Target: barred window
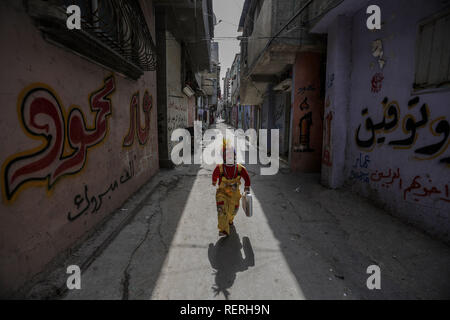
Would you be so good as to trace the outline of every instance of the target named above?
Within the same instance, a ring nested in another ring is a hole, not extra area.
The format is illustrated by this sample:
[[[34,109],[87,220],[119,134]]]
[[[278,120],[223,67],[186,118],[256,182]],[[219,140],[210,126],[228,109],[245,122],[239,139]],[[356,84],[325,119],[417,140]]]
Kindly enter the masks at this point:
[[[137,79],[146,71],[154,71],[156,67],[156,49],[144,15],[140,6],[138,0],[51,0],[47,1],[39,0],[28,0],[27,6],[29,14],[33,19],[38,28],[42,31],[44,38],[53,43],[64,47],[108,68],[123,74],[132,79]],[[79,6],[81,10],[81,30],[70,30],[66,27],[67,13],[67,7],[74,4]]]

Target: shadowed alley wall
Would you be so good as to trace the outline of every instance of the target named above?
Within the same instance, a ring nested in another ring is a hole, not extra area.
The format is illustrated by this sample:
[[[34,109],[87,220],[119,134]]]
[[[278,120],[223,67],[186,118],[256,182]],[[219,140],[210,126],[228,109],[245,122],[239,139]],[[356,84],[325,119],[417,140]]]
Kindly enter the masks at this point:
[[[379,205],[407,221],[446,241],[450,241],[450,153],[448,148],[450,141],[450,110],[448,106],[450,95],[448,82],[449,62],[448,30],[450,13],[449,3],[440,1],[374,1],[382,10],[382,30],[372,31],[366,28],[366,7],[356,8],[348,6],[339,8],[341,15],[328,20],[328,26],[318,24],[315,31],[325,30],[328,34],[328,51],[324,130],[324,144],[322,164],[322,183],[333,188],[341,186],[346,182],[357,192],[373,200]],[[448,78],[440,84],[433,83],[443,75]]]
[[[26,12],[22,1],[1,1],[0,6],[0,37],[2,45],[0,106],[2,104],[1,128],[9,128],[0,133],[0,161],[2,165],[2,201],[0,205],[0,296],[8,297],[43,269],[51,260],[78,241],[117,208],[145,182],[158,171],[158,152],[156,112],[156,72],[146,72],[136,81],[130,80],[75,54],[69,49],[63,49],[44,40],[42,35]],[[141,8],[154,38],[154,22],[152,1],[141,1]]]

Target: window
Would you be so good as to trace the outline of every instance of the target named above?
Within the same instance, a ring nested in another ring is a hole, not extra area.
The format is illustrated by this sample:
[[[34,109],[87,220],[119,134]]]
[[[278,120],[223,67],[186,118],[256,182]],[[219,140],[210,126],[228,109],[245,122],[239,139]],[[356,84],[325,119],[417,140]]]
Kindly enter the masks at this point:
[[[431,18],[419,24],[418,37],[416,53],[416,70],[414,88],[415,91],[433,88],[450,88],[450,42],[447,40],[450,33],[450,11],[447,11]]]
[[[132,79],[137,79],[146,71],[154,71],[156,67],[156,49],[138,0],[56,0],[52,1],[32,0],[27,0],[28,14],[32,17],[34,22],[43,34],[45,39],[57,45],[62,46],[93,61],[125,75]],[[78,5],[81,10],[81,30],[69,30],[66,26],[66,7],[73,4]]]

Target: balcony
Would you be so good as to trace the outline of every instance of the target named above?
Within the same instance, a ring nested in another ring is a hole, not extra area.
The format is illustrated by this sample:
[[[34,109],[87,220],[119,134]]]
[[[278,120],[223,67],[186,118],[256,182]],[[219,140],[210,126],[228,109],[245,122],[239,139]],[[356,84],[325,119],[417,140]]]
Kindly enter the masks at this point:
[[[48,42],[71,51],[93,62],[122,74],[135,81],[146,71],[154,71],[156,67],[156,48],[147,22],[138,0],[117,0],[106,2],[96,2],[98,8],[91,7],[89,1],[81,0],[54,0],[50,1],[36,0],[26,0],[27,12],[38,29],[42,32],[43,36]],[[66,27],[67,14],[66,10],[69,4],[76,4],[82,8],[81,29],[75,32],[70,30]]]
[[[252,0],[246,0],[242,14],[239,28],[243,33],[241,43],[241,103],[250,105],[261,104],[263,100],[263,95],[270,83],[277,84],[279,80],[278,76],[283,73],[294,64],[296,53],[300,51],[323,51],[325,44],[322,36],[309,34],[308,27],[313,8],[315,12],[317,4],[313,7],[314,1],[304,0],[266,0],[262,1]],[[294,14],[301,10],[300,14],[293,20]]]
[[[211,39],[214,35],[214,17],[212,4],[212,0],[153,0],[155,7],[159,10],[164,10],[168,16],[167,28],[174,36],[178,41],[182,42],[186,45],[192,67],[194,72],[199,72],[205,70],[210,70],[211,47]]]

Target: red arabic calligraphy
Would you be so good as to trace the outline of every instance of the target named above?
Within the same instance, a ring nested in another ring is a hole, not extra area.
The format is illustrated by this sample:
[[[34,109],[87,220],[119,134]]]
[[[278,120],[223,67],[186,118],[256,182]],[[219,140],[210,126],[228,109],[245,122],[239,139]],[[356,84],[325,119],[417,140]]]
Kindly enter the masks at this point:
[[[88,149],[99,144],[106,137],[108,125],[108,118],[111,114],[112,106],[109,97],[115,90],[115,79],[111,76],[104,80],[104,84],[101,89],[91,94],[89,99],[91,111],[95,113],[94,127],[88,128],[82,111],[77,107],[72,108],[67,119],[67,132],[63,108],[55,92],[49,87],[35,86],[25,92],[20,103],[20,117],[27,133],[33,138],[44,142],[39,148],[20,153],[5,162],[3,180],[5,193],[7,200],[11,200],[14,194],[24,185],[32,181],[47,181],[47,189],[51,189],[58,179],[65,175],[70,175],[80,172],[86,163]],[[71,151],[69,155],[64,155],[65,139],[67,139]]]

